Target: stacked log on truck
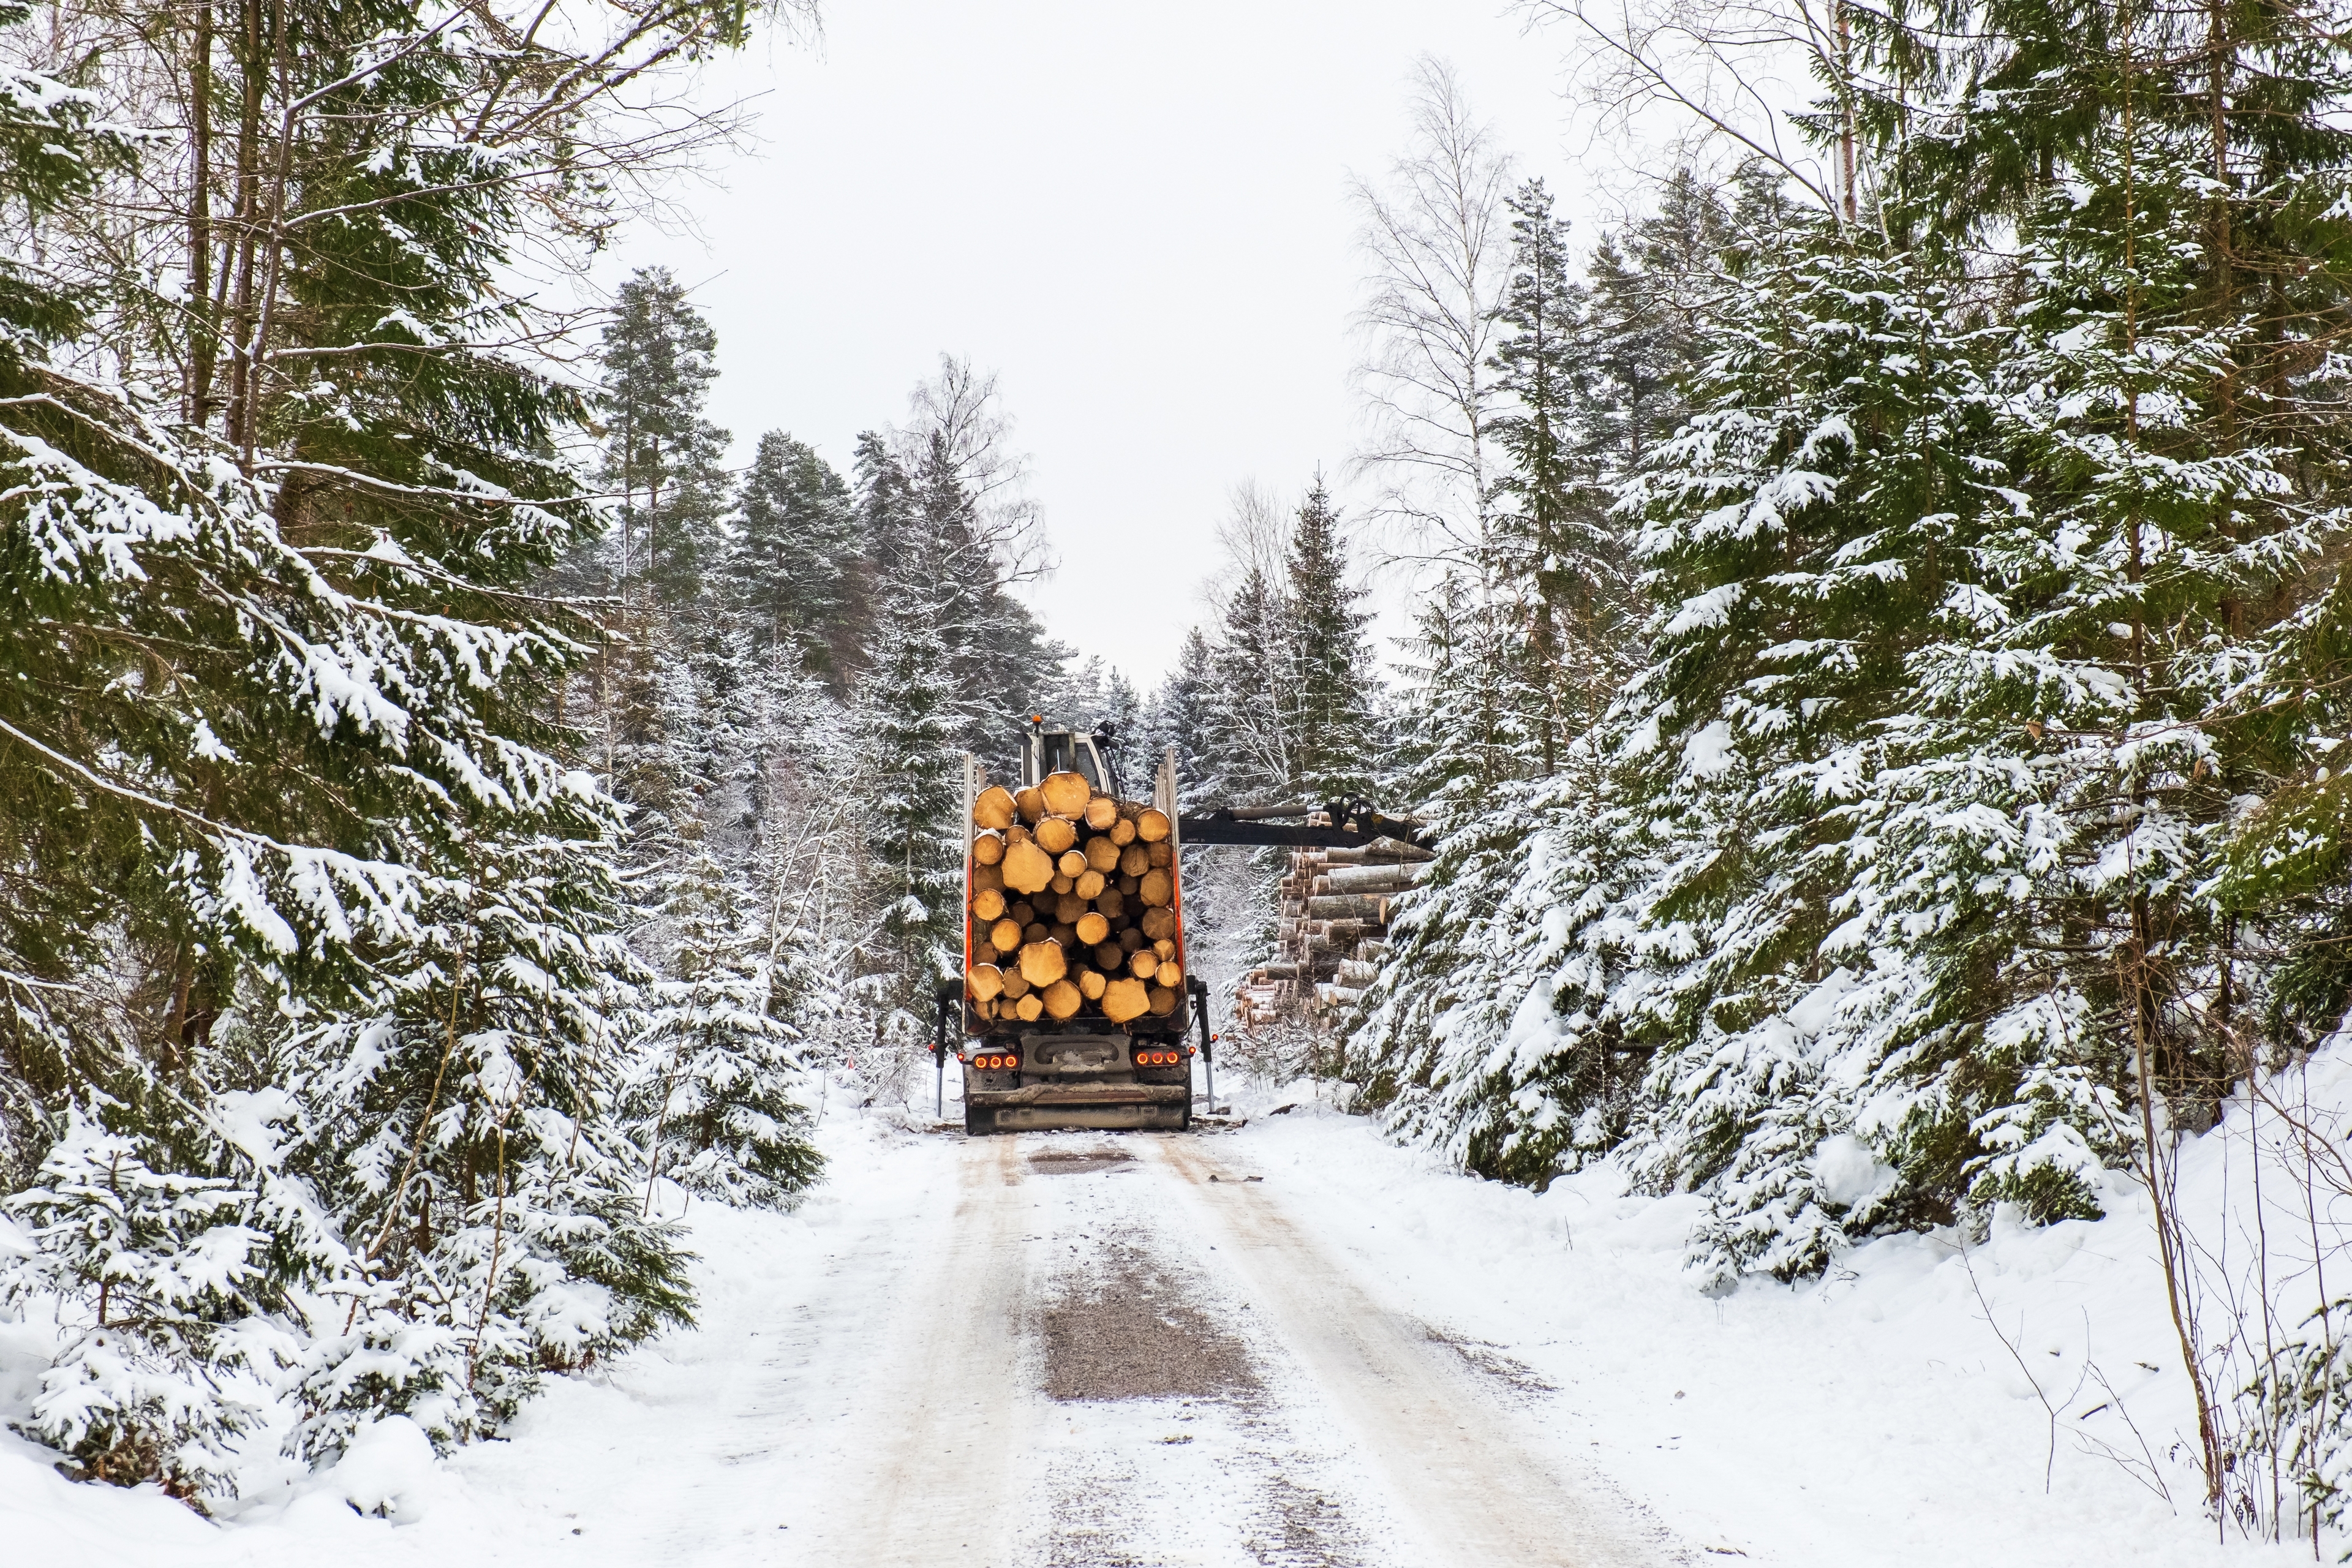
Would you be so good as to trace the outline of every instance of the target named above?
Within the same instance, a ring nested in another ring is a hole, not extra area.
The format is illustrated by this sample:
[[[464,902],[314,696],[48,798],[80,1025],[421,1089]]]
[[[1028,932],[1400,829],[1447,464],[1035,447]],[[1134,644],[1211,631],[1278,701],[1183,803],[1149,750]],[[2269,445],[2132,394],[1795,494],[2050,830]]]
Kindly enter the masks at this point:
[[[1080,773],[1057,772],[1018,792],[998,785],[982,790],[973,801],[965,981],[969,1026],[1099,1018],[1114,1026],[1173,1015],[1185,984],[1172,822],[1160,808],[1099,793]]]
[[[1280,909],[1276,957],[1250,973],[1235,990],[1235,1020],[1244,1029],[1262,1029],[1288,1020],[1315,1021],[1344,1011],[1360,1002],[1389,952],[1388,931],[1401,896],[1418,885],[1433,853],[1396,839],[1381,839],[1360,847],[1303,848],[1295,852],[1279,887]]]

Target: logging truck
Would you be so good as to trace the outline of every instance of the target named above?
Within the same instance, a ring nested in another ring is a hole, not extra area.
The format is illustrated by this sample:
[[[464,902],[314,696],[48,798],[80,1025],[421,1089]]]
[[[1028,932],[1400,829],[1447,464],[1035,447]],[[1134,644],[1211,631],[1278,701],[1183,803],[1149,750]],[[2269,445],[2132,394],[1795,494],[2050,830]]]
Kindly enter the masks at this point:
[[[1193,1061],[1198,1058],[1214,1096],[1206,984],[1189,970],[1184,941],[1181,849],[1187,844],[1360,846],[1412,833],[1419,825],[1384,817],[1365,804],[1211,810],[1193,816],[1179,816],[1175,749],[1163,752],[1146,799],[1129,797],[1104,754],[1111,733],[1055,729],[1034,714],[1022,731],[1018,784],[992,784],[975,757],[963,758],[963,976],[939,988],[934,1049],[941,1081],[951,1051],[961,1071],[967,1133],[1076,1128],[1184,1130],[1192,1124]]]

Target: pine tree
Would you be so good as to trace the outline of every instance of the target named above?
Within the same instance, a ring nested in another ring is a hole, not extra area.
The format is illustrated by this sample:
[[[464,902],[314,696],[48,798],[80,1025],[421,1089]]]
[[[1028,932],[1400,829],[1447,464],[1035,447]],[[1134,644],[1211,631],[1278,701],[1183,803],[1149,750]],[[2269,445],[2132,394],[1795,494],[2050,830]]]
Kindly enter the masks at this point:
[[[718,541],[717,520],[725,506],[724,479],[719,466],[729,437],[703,417],[709,385],[717,377],[717,336],[666,268],[638,268],[616,291],[612,318],[604,333],[601,403],[610,426],[604,476],[623,496],[617,570],[625,598],[637,582],[659,602],[673,606],[694,603],[712,565]]]

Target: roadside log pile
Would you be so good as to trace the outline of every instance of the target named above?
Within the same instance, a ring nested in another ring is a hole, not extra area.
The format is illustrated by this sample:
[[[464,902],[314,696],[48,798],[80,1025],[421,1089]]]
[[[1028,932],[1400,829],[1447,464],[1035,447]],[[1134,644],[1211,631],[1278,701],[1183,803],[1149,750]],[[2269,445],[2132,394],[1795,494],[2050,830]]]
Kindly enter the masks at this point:
[[[1388,952],[1387,931],[1399,896],[1418,885],[1433,852],[1395,839],[1381,839],[1362,847],[1309,848],[1296,851],[1281,884],[1276,953],[1273,960],[1251,972],[1235,990],[1234,1015],[1239,1026],[1253,1030],[1273,1026],[1287,1019],[1310,1020],[1343,1010],[1359,1001]]]
[[[1172,1015],[1179,1007],[1184,978],[1171,822],[1155,807],[1099,794],[1076,772],[1056,772],[1031,788],[990,787],[977,795],[973,810],[965,973],[968,1026],[1097,1017],[1116,1026]]]

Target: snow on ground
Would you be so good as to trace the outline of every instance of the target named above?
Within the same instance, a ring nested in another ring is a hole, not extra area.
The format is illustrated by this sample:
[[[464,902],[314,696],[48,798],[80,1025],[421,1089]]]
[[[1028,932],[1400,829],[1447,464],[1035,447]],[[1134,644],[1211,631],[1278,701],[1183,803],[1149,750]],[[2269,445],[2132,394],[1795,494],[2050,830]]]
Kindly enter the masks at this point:
[[[1276,1252],[1235,1256],[1216,1186],[1179,1186],[1182,1165],[1140,1135],[1091,1140],[1152,1156],[1040,1179],[1032,1155],[1064,1144],[908,1132],[836,1103],[822,1128],[829,1180],[785,1216],[692,1205],[701,1322],[589,1377],[558,1383],[503,1439],[436,1462],[404,1423],[382,1426],[335,1469],[308,1477],[257,1454],[252,1495],[215,1523],[154,1494],[68,1484],[33,1445],[0,1436],[0,1510],[12,1560],[111,1565],[440,1564],[845,1563],[908,1560],[999,1563],[1413,1562],[1363,1437],[1270,1321],[1245,1321],[1251,1281],[1291,1266]],[[1458,1176],[1295,1088],[1244,1092],[1244,1131],[1196,1135],[1184,1146],[1247,1189],[1431,1355],[1454,1367],[1536,1460],[1685,1561],[1845,1565],[2252,1564],[2309,1561],[2312,1546],[2217,1545],[2195,1502],[2189,1395],[2165,1307],[2145,1197],[2116,1180],[2106,1219],[2026,1230],[2003,1220],[1965,1254],[1951,1236],[1885,1237],[1854,1250],[1830,1279],[1701,1297],[1680,1265],[1696,1199],[1629,1197],[1606,1170],[1563,1180],[1541,1194]],[[1206,1384],[1077,1381],[1058,1405],[1042,1347],[1106,1331],[1085,1314],[1129,1299],[1200,1355],[1242,1358]],[[2243,1104],[2183,1157],[2183,1201],[2209,1218],[2225,1182],[2245,1178]],[[0,1415],[21,1409],[40,1364],[41,1324],[0,1325]],[[954,1292],[972,1289],[976,1234],[1030,1305],[1013,1316],[960,1315]],[[2333,1051],[2311,1072],[2311,1097],[2336,1113],[2352,1101],[2352,1064]],[[957,1479],[979,1476],[1013,1520],[942,1514]],[[877,1517],[929,1520],[930,1535],[877,1532]],[[2340,1233],[2280,1211],[2318,1241],[2328,1251]]]

